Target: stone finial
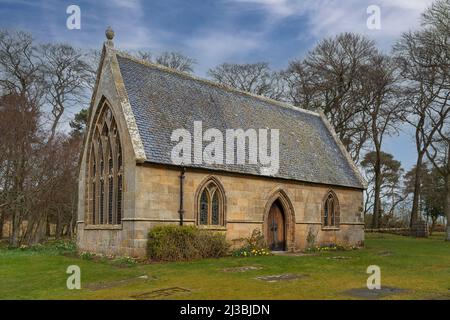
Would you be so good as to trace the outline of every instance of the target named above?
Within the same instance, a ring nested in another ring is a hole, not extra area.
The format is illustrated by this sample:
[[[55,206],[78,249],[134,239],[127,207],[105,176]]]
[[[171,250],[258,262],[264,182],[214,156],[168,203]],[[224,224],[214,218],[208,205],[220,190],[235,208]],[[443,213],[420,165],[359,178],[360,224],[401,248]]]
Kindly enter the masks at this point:
[[[106,44],[111,47],[115,46],[112,40],[113,40],[115,34],[111,26],[107,26],[109,27],[105,30],[105,34],[107,39]]]
[[[112,26],[108,26],[106,30],[105,31],[106,38],[109,40],[113,40],[114,36],[114,32],[112,28],[110,27]]]

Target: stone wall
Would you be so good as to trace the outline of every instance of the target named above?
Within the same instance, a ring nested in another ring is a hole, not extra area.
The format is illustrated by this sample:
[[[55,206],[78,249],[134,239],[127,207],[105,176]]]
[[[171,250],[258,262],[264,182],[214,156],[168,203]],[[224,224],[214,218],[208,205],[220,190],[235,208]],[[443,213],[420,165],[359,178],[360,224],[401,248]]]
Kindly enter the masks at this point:
[[[215,228],[219,230],[226,230],[227,239],[232,241],[249,236],[254,229],[264,230],[264,218],[273,201],[282,196],[291,208],[282,208],[288,211],[287,215],[292,215],[292,223],[288,228],[288,250],[300,250],[312,244],[317,245],[332,243],[351,245],[361,245],[364,240],[362,213],[362,191],[339,187],[332,188],[339,200],[341,221],[339,229],[323,229],[321,222],[322,202],[330,187],[297,182],[284,181],[267,178],[220,173],[213,176],[222,184],[225,191],[226,203],[225,215],[226,223],[224,228]],[[79,242],[84,250],[100,252],[107,254],[120,254],[136,256],[144,256],[148,230],[153,226],[163,224],[179,224],[179,179],[180,171],[173,167],[144,165],[137,165],[136,170],[136,183],[134,216],[125,215],[120,229],[106,226],[104,230],[94,227],[79,228]],[[184,196],[184,220],[186,224],[195,224],[195,203],[198,189],[211,177],[211,172],[189,171],[185,173]],[[308,233],[315,243],[307,243]]]
[[[300,250],[307,246],[306,238],[309,232],[313,234],[316,240],[316,244],[337,243],[352,245],[358,245],[364,241],[362,210],[363,195],[361,190],[338,187],[332,188],[339,200],[341,221],[339,229],[333,229],[323,230],[321,222],[322,201],[331,187],[260,177],[245,176],[225,173],[216,174],[194,170],[185,172],[184,199],[184,222],[189,223],[195,223],[195,205],[198,189],[213,175],[222,185],[225,192],[226,204],[225,216],[226,220],[226,233],[229,240],[248,237],[255,228],[264,229],[264,218],[273,202],[279,197],[285,197],[290,208],[282,208],[292,214],[292,229],[286,231],[294,233],[292,237],[293,244],[287,246],[291,250]],[[179,179],[180,171],[173,168],[158,166],[142,165],[137,167],[136,177],[137,183],[135,219],[152,220],[156,222],[179,223]],[[144,230],[144,235],[147,230],[145,225]]]

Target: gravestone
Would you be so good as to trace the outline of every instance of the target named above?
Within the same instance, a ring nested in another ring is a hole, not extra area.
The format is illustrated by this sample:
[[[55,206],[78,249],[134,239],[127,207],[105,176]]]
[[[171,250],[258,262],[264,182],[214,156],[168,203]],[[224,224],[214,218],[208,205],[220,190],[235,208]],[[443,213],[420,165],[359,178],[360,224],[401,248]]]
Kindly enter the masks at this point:
[[[190,290],[185,288],[177,287],[169,287],[171,288],[166,288],[154,290],[149,292],[141,293],[133,295],[130,297],[137,300],[154,299],[159,299],[176,295],[189,293],[192,291]]]
[[[384,287],[384,286],[380,289],[375,289],[371,290],[367,288],[358,288],[347,290],[343,292],[346,295],[357,298],[366,299],[380,299],[388,296],[400,294],[408,291],[405,289],[393,287]]]
[[[417,220],[419,221],[414,222],[411,228],[411,235],[417,237],[428,237],[428,227],[426,221],[422,220]]]

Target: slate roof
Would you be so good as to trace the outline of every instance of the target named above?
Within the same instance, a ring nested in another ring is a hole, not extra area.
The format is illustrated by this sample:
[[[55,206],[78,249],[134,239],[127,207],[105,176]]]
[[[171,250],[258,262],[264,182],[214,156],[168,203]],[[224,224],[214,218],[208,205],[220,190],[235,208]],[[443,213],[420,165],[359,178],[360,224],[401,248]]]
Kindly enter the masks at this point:
[[[203,131],[209,128],[216,128],[222,131],[225,139],[225,129],[279,129],[279,171],[273,177],[324,184],[364,188],[364,182],[351,161],[342,149],[319,114],[229,88],[157,65],[142,63],[125,55],[117,54],[120,70],[148,162],[172,165],[171,151],[176,142],[171,142],[170,138],[174,129],[185,128],[193,135],[193,121],[203,121]],[[239,165],[219,164],[209,165],[204,163],[200,165],[186,165],[186,167],[198,167],[244,174],[261,175],[259,165]]]

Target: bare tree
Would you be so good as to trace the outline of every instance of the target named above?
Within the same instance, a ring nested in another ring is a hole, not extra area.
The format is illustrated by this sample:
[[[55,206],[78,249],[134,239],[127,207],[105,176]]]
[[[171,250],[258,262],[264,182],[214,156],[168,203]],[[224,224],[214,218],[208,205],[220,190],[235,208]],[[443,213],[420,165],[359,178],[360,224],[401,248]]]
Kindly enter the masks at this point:
[[[291,62],[286,74],[290,99],[292,103],[311,110],[322,110],[334,128],[339,137],[356,162],[359,160],[360,153],[369,136],[368,127],[368,118],[361,104],[356,103],[358,98],[365,89],[361,84],[362,68],[372,65],[373,57],[377,52],[374,42],[356,34],[344,33],[335,37],[322,40],[307,56],[302,62],[298,60]]]
[[[94,49],[90,49],[83,52],[83,56],[82,58],[87,65],[87,72],[88,76],[85,80],[85,85],[86,85],[89,92],[93,92],[95,85],[97,74],[98,69],[100,66],[100,62],[102,53],[101,50]]]
[[[1,177],[2,182],[1,197],[2,217],[10,219],[12,227],[10,243],[15,246],[19,245],[20,229],[23,220],[28,216],[32,203],[31,194],[28,189],[33,185],[29,179],[34,163],[35,150],[39,145],[39,122],[40,112],[39,105],[45,93],[42,69],[42,65],[36,55],[36,50],[31,35],[23,32],[10,32],[4,29],[0,34],[0,87],[2,96],[0,102],[0,129],[2,138],[0,142],[3,155]]]
[[[265,96],[277,100],[282,100],[284,93],[284,76],[280,73],[271,71],[268,63],[262,62],[250,64],[236,64],[224,63],[208,71],[208,75],[215,81],[222,84],[233,87],[237,89],[255,94]]]
[[[34,195],[32,191],[35,185],[35,181],[31,178],[33,170],[37,163],[36,158],[40,144],[38,127],[39,111],[35,106],[30,104],[26,99],[17,94],[12,94],[1,97],[0,102],[0,118],[1,148],[3,153],[1,178],[2,180],[1,200],[2,211],[10,219],[12,227],[12,232],[10,240],[11,245],[16,246],[20,243],[20,228],[23,221],[30,215]]]
[[[313,79],[314,75],[312,69],[307,66],[302,60],[294,60],[289,63],[289,67],[282,74],[285,80],[286,86],[286,99],[294,105],[313,110],[320,107],[322,104],[318,104],[315,100],[317,92],[316,92]]]
[[[427,157],[433,165],[435,171],[439,173],[442,177],[444,182],[444,201],[443,210],[447,220],[446,236],[445,240],[450,241],[450,169],[450,126],[449,122],[441,123],[441,124],[438,130],[438,135],[434,138],[429,147],[426,151]]]
[[[85,103],[84,78],[88,71],[81,52],[65,45],[51,45],[35,46],[31,35],[21,32],[0,31],[0,217],[0,227],[5,219],[11,223],[10,245],[31,244],[41,241],[46,237],[49,223],[55,223],[58,230],[57,235],[73,232],[78,158],[83,133],[67,135],[59,132],[57,126],[66,108],[78,103]],[[53,117],[51,125],[44,125],[49,109]]]
[[[450,1],[445,1],[441,0],[433,3],[429,9],[424,12],[423,17],[423,25],[428,28],[428,32],[432,40],[430,44],[434,49],[434,63],[427,68],[437,69],[441,77],[446,80],[444,85],[445,87],[444,93],[437,98],[445,103],[447,108],[447,113],[450,106],[447,99],[450,89]],[[445,194],[444,201],[444,213],[447,219],[446,236],[446,240],[450,242],[450,118],[446,112],[442,109],[432,109],[439,114],[438,119],[434,124],[437,128],[438,134],[430,143],[430,147],[427,151],[427,157],[444,179],[444,190]]]
[[[28,100],[30,104],[38,105],[46,91],[43,86],[43,78],[42,65],[36,55],[36,49],[31,35],[24,32],[11,32],[7,30],[0,30],[0,94],[16,94],[21,96]]]
[[[365,116],[367,120],[367,131],[370,138],[370,144],[374,149],[374,153],[375,158],[373,170],[374,174],[373,188],[374,196],[372,228],[378,228],[380,222],[382,209],[381,204],[382,172],[382,156],[383,158],[382,146],[385,136],[397,132],[397,125],[404,113],[398,98],[397,77],[396,69],[390,58],[384,55],[379,54],[371,56],[372,64],[361,66],[360,73],[358,77],[362,90],[357,94],[355,103]]]
[[[66,108],[76,105],[80,105],[86,104],[86,93],[85,89],[89,87],[90,75],[88,63],[84,60],[84,56],[82,52],[73,48],[72,46],[64,44],[45,44],[40,47],[39,55],[42,62],[47,91],[46,100],[52,107],[51,113],[53,117],[51,124],[51,132],[48,140],[51,142],[55,136],[57,127]]]
[[[186,56],[181,53],[177,52],[171,52],[167,51],[153,57],[152,53],[147,51],[139,51],[133,55],[140,59],[150,61],[148,62],[156,63],[182,72],[193,73],[193,67],[196,63],[195,59]]]
[[[422,30],[405,33],[395,47],[396,59],[401,69],[404,80],[404,99],[409,108],[409,115],[406,119],[415,129],[415,138],[417,154],[414,192],[410,222],[411,227],[417,221],[419,213],[419,200],[421,189],[421,169],[425,156],[441,130],[449,120],[450,112],[449,100],[450,96],[450,84],[449,77],[450,55],[448,26],[450,22],[450,1],[439,1],[434,4],[424,13]]]
[[[156,63],[184,72],[193,72],[193,65],[196,63],[194,59],[187,57],[180,53],[176,52],[163,52],[163,53],[156,57]]]

